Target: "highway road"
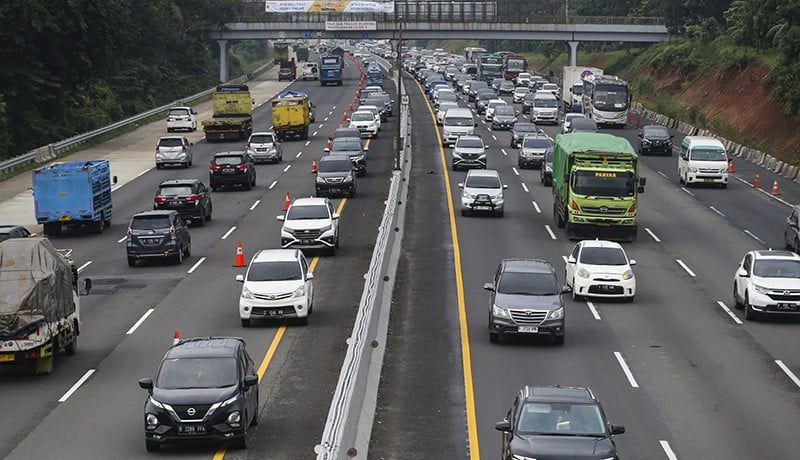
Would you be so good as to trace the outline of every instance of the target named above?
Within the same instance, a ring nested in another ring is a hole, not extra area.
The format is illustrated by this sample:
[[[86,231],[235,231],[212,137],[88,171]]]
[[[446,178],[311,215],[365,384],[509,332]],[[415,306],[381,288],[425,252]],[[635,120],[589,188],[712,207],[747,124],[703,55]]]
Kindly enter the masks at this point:
[[[640,203],[639,241],[625,245],[630,258],[636,259],[637,293],[635,304],[593,300],[576,302],[567,298],[566,345],[557,348],[549,339],[510,338],[499,344],[488,343],[488,293],[482,289],[503,257],[532,257],[550,260],[563,282],[564,259],[574,245],[553,222],[551,189],[540,184],[538,170],[517,170],[517,150],[509,147],[510,133],[492,131],[481,121],[476,131],[490,146],[489,167],[498,170],[507,185],[505,218],[459,216],[459,183],[466,173],[449,171],[449,149],[442,149],[426,99],[409,78],[413,112],[415,156],[407,233],[417,236],[406,243],[390,326],[390,335],[370,453],[373,459],[431,458],[432,452],[449,452],[448,458],[498,458],[501,436],[493,424],[503,419],[517,391],[525,384],[590,386],[602,400],[610,422],[627,426],[627,433],[616,437],[622,459],[716,459],[789,458],[800,449],[800,441],[793,434],[800,426],[797,408],[800,361],[796,320],[745,321],[742,312],[732,309],[732,275],[747,249],[783,248],[783,223],[790,203],[798,202],[800,187],[783,179],[780,201],[750,186],[755,170],[770,187],[774,176],[752,165],[736,161],[737,177],[727,189],[678,186],[676,157],[643,157],[642,175],[649,179]],[[607,130],[637,145],[637,129]],[[560,127],[543,126],[554,137]]]
[[[497,458],[501,439],[493,424],[504,417],[519,387],[528,384],[588,385],[600,396],[611,423],[626,425],[627,433],[616,437],[622,459],[720,459],[789,458],[800,449],[798,403],[800,364],[797,320],[747,321],[731,304],[732,272],[746,250],[781,246],[786,204],[747,185],[757,167],[737,161],[737,179],[726,189],[694,187],[685,190],[677,184],[676,157],[644,157],[642,173],[649,181],[641,199],[639,240],[625,246],[635,265],[638,289],[635,303],[567,300],[566,344],[557,348],[550,340],[517,338],[490,345],[487,332],[488,293],[481,288],[503,257],[535,257],[550,260],[563,280],[564,258],[574,245],[553,222],[551,191],[540,184],[538,170],[516,170],[516,150],[508,147],[510,136],[479,123],[478,132],[491,145],[489,167],[497,169],[508,186],[504,218],[459,216],[457,184],[466,173],[449,171],[449,149],[442,149],[429,107],[413,79],[405,80],[411,98],[413,163],[403,255],[399,269],[369,459]],[[307,328],[286,322],[242,329],[236,312],[240,286],[232,278],[245,270],[232,268],[236,241],[243,243],[247,260],[257,249],[277,246],[284,195],[305,196],[312,194],[311,157],[321,155],[325,140],[335,129],[356,88],[356,70],[348,64],[345,86],[320,88],[316,82],[294,82],[291,88],[309,92],[317,106],[316,133],[310,141],[286,141],[282,165],[259,165],[255,190],[214,192],[214,219],[204,227],[192,228],[192,256],[181,265],[149,264],[128,268],[122,243],[129,215],[148,208],[160,180],[193,176],[207,181],[207,161],[215,151],[238,148],[240,144],[195,143],[195,165],[189,169],[147,170],[114,192],[115,220],[105,234],[54,237],[55,246],[73,248],[83,275],[94,279],[95,288],[83,299],[83,331],[77,356],[58,356],[53,375],[35,378],[29,368],[0,367],[5,417],[0,424],[0,457],[11,459],[48,458],[257,458],[282,459],[312,458],[314,445],[319,441],[355,314],[381,215],[392,164],[391,137],[397,121],[392,118],[370,145],[369,175],[360,181],[358,198],[335,200],[342,213],[342,246],[334,257],[313,258],[317,298],[315,312]],[[142,408],[147,394],[136,385],[139,378],[152,376],[176,329],[182,336],[243,335],[260,372],[261,415],[247,451],[227,451],[224,446],[204,445],[147,455],[143,441]],[[783,202],[800,202],[800,185],[782,181]],[[264,104],[255,113],[256,128],[269,127],[269,108]],[[610,130],[636,144],[636,129]],[[150,127],[142,141],[153,146],[160,132]],[[763,184],[771,184],[773,176],[760,169]],[[542,128],[554,137],[559,126]],[[276,79],[274,69],[262,79]]]

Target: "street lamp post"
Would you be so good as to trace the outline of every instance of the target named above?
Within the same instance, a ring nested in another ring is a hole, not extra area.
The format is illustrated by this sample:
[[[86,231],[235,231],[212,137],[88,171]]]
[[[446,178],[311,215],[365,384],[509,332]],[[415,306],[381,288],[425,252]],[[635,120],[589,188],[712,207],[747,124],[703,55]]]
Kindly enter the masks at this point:
[[[400,157],[400,153],[403,148],[403,140],[401,136],[401,129],[402,91],[402,87],[401,83],[402,77],[402,54],[401,50],[402,44],[402,15],[396,15],[398,27],[398,38],[395,51],[395,62],[397,74],[396,85],[397,94],[394,108],[396,109],[396,119],[397,129],[395,141],[395,153],[394,170],[401,170]]]

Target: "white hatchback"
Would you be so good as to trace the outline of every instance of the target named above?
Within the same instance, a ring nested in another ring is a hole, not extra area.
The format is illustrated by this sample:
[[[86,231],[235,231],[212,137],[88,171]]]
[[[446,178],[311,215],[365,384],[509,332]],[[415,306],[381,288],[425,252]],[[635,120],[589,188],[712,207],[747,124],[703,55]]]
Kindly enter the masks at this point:
[[[243,283],[239,303],[239,310],[242,326],[248,327],[253,319],[274,319],[297,318],[303,324],[307,324],[309,315],[313,312],[313,274],[305,257],[299,249],[267,249],[258,251],[252,259],[245,275],[240,274],[235,277],[236,281]]]
[[[565,278],[567,285],[571,288],[573,299],[578,300],[581,296],[610,297],[623,298],[631,303],[634,299],[636,290],[635,276],[630,266],[637,264],[635,260],[629,259],[619,243],[602,240],[583,240],[576,244],[566,261]]]

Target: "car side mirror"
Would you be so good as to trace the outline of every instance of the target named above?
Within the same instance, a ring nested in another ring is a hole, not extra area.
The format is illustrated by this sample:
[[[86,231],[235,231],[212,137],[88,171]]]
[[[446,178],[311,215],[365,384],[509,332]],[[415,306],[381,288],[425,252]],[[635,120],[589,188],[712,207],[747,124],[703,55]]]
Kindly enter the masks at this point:
[[[153,380],[150,378],[143,378],[138,381],[139,386],[143,389],[148,390],[149,393],[152,393],[153,387]]]
[[[112,185],[116,185],[118,182],[118,178],[117,176],[113,176],[112,179]]]
[[[745,269],[741,268],[737,273],[738,276],[741,277],[749,277],[749,272]]]
[[[503,184],[503,189],[505,189],[503,190],[508,189],[508,185],[507,184]]]
[[[326,147],[322,150],[327,153],[329,153],[330,152],[330,148]]]
[[[491,147],[488,145],[484,145],[484,150],[488,149]]]
[[[332,219],[335,220],[339,219],[340,215],[337,213],[333,213],[332,215]]]
[[[474,123],[473,127],[477,127],[477,122],[474,122]]]
[[[501,420],[503,421],[496,422],[495,427],[496,430],[504,432],[510,432],[511,430],[511,423],[507,420]]]
[[[191,112],[191,114],[196,115],[197,113],[196,111],[192,109]]]
[[[646,185],[646,178],[644,177],[640,177],[639,180],[639,185],[644,186]]]
[[[244,281],[244,276],[242,274],[238,274],[236,275],[235,276],[235,281],[243,283]]]
[[[193,142],[189,142],[189,146],[193,146],[195,144]]]
[[[363,148],[364,152],[368,152],[369,151],[369,147],[365,147]]]
[[[644,193],[645,191],[645,187],[641,185],[637,187],[637,192],[640,193]]]
[[[84,294],[82,295],[88,295],[90,290],[92,289],[92,280],[89,278],[84,278],[82,283],[83,291],[84,289]]]
[[[568,264],[572,264],[576,263],[576,259],[573,255],[569,255],[571,256],[568,256],[567,261]]]
[[[624,426],[618,425],[611,425],[611,434],[614,435],[621,434],[625,433],[626,430]]]
[[[633,266],[636,265],[636,260],[634,259],[630,259],[629,261],[629,265]]]
[[[674,137],[674,134],[670,134],[669,137],[671,139],[675,138]]]
[[[464,187],[464,183],[459,183],[457,184],[459,188],[463,188]]]
[[[283,222],[285,221],[285,216],[283,215],[277,215],[276,218],[276,220]]]
[[[249,388],[258,384],[258,376],[254,374],[249,374],[244,377],[244,386],[245,388]]]
[[[567,293],[572,292],[572,288],[569,285],[565,284],[561,289],[561,293]]]
[[[314,277],[313,272],[311,272],[309,271],[306,275],[306,280],[310,280],[314,279]]]
[[[639,133],[638,136],[639,138],[643,138],[643,133]]]
[[[494,287],[492,283],[486,283],[483,285],[483,289],[489,291],[494,291]]]

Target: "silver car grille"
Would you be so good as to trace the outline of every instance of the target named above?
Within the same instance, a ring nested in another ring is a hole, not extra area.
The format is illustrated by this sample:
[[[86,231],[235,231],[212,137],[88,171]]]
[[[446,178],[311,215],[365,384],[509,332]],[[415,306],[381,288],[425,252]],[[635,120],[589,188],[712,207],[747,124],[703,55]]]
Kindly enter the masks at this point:
[[[291,297],[292,293],[269,294],[263,294],[253,293],[253,295],[256,299],[272,301],[277,300],[282,300]]]
[[[508,311],[515,323],[525,325],[539,325],[546,319],[548,312],[547,310],[522,310],[512,309]]]

